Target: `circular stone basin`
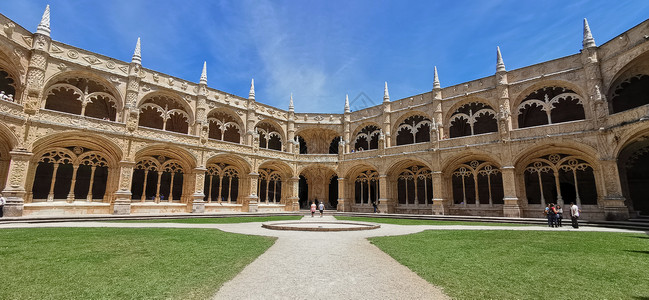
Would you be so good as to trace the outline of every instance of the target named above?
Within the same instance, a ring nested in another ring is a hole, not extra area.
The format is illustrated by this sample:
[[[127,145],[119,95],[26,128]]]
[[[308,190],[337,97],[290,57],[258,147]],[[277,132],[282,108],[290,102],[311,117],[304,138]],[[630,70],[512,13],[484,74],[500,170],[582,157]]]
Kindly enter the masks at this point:
[[[370,230],[380,228],[380,225],[370,223],[348,222],[299,222],[281,222],[263,223],[261,227],[273,230],[281,230],[304,231],[344,231],[349,231]]]

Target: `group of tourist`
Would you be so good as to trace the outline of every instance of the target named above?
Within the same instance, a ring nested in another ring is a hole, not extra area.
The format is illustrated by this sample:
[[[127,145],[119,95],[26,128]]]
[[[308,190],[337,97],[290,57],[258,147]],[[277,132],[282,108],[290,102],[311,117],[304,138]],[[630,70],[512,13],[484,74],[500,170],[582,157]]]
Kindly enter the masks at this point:
[[[324,202],[320,201],[318,205],[315,203],[319,201],[317,199],[311,203],[310,210],[313,218],[317,207],[318,211],[319,209],[320,217],[323,217],[323,212],[325,207]]]
[[[5,91],[0,91],[0,99],[8,101],[13,102],[15,101],[14,96],[13,94],[5,94]]]
[[[561,205],[555,205],[550,202],[544,210],[544,214],[548,221],[548,226],[552,228],[562,227],[562,222],[564,211]],[[570,212],[571,222],[573,228],[579,228],[578,221],[581,211],[577,205],[571,202]]]

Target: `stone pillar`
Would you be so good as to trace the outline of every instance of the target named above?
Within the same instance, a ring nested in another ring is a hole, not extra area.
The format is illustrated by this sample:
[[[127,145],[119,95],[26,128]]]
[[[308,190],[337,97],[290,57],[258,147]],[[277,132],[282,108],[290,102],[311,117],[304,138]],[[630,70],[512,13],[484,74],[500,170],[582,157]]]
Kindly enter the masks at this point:
[[[338,180],[338,199],[337,211],[342,212],[350,212],[351,210],[351,201],[354,201],[345,197],[345,192],[346,182],[345,178],[339,177]]]
[[[131,212],[131,200],[132,192],[131,194],[132,179],[133,169],[135,165],[135,162],[127,161],[121,161],[119,164],[119,184],[118,189],[115,193],[115,199],[113,205],[113,214],[118,215],[129,215]]]
[[[450,214],[450,200],[446,198],[445,191],[443,187],[443,183],[442,172],[438,171],[432,171],[433,193],[433,215],[446,215]]]
[[[202,167],[195,168],[193,173],[194,181],[194,192],[192,195],[192,213],[205,213],[205,205],[204,196],[205,198],[204,189],[204,183],[206,168]],[[171,194],[170,197],[171,200]]]
[[[388,197],[388,193],[387,174],[379,174],[379,199],[378,208],[381,213],[395,213],[395,206],[391,199]]]
[[[522,212],[521,208],[520,201],[517,196],[516,189],[518,182],[515,175],[515,170],[513,166],[505,166],[501,168],[504,193],[504,197],[503,214],[504,217],[513,217],[518,218],[522,217]]]
[[[288,181],[289,193],[288,197],[288,201],[286,204],[286,209],[289,211],[298,211],[299,209],[299,177],[291,177]]]
[[[27,172],[29,168],[29,162],[33,154],[29,152],[17,151],[10,151],[11,159],[9,166],[9,171],[5,188],[2,192],[3,196],[7,199],[7,201],[3,209],[5,217],[19,217],[23,215],[24,199],[26,192],[25,187],[27,180]]]
[[[39,33],[35,33],[33,36],[33,46],[28,67],[26,79],[26,88],[23,97],[24,109],[25,113],[32,114],[37,113],[41,105],[42,93],[46,69],[48,64],[49,54],[48,50],[52,39],[47,35]]]
[[[249,175],[249,185],[250,189],[249,192],[249,196],[247,197],[248,211],[249,212],[258,212],[258,202],[259,198],[257,194],[259,174],[253,171]]]
[[[628,208],[625,204],[625,199],[622,193],[621,184],[617,162],[614,160],[602,160],[600,163],[603,171],[602,174],[604,182],[604,195],[600,197],[604,210],[606,220],[625,220],[630,217]]]

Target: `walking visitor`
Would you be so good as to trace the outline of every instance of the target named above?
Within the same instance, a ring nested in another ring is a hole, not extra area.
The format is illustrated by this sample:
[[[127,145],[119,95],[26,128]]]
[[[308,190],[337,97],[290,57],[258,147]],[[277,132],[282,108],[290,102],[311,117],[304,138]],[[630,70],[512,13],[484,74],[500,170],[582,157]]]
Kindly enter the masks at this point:
[[[319,207],[318,205],[319,214],[320,212],[320,217],[323,217],[324,206],[325,207],[323,202],[320,202]]]
[[[314,214],[316,210],[316,206],[315,202],[312,202],[310,209],[311,213],[311,216],[314,217]]]
[[[0,218],[3,217],[3,210],[4,206],[6,203],[6,199],[1,193],[0,195]]]

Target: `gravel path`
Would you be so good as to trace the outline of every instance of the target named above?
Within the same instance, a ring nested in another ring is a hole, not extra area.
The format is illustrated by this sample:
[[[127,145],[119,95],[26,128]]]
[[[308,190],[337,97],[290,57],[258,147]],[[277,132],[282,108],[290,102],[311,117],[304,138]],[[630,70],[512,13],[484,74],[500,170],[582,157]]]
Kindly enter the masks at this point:
[[[145,227],[168,228],[212,228],[235,233],[278,237],[276,243],[218,291],[213,299],[448,299],[441,289],[430,284],[368,242],[367,237],[411,234],[425,230],[533,230],[574,231],[571,227],[553,228],[542,226],[480,226],[452,225],[446,226],[381,224],[381,228],[367,231],[335,232],[277,231],[262,228],[260,223],[216,224],[81,222],[59,222],[61,223],[1,224],[0,228],[57,227],[115,227],[134,228]],[[582,227],[577,231],[634,232],[639,231],[594,227]],[[318,217],[312,218],[308,215],[299,222],[336,222],[332,216]]]

